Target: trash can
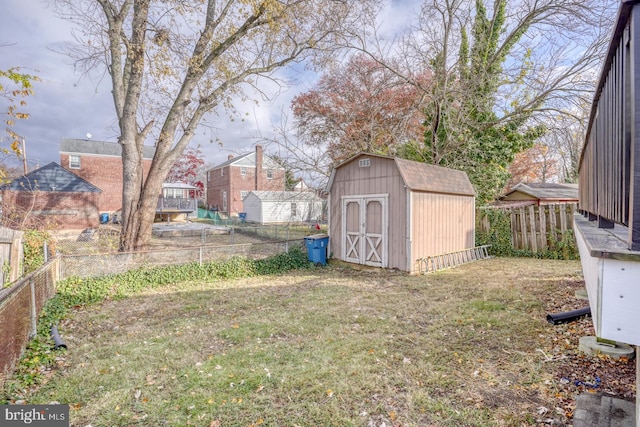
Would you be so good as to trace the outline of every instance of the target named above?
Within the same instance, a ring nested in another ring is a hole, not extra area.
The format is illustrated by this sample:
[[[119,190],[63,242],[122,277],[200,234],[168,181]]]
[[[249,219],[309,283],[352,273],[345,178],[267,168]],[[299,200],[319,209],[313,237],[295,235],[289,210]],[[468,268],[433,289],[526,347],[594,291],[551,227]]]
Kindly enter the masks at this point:
[[[329,240],[329,236],[326,234],[317,234],[304,237],[308,255],[309,261],[313,262],[316,266],[325,265],[327,264],[327,249]]]
[[[244,223],[246,222],[246,212],[239,212],[238,215],[241,222]]]
[[[107,213],[101,213],[100,216],[100,222],[101,224],[105,224],[109,222],[109,214]]]

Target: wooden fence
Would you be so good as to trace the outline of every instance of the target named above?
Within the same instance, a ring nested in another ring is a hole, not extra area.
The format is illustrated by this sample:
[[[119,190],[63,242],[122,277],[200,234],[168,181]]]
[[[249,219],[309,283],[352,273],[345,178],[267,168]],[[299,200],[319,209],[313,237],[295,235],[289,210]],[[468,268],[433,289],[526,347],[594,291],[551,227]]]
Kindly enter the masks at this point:
[[[14,282],[18,279],[22,272],[23,248],[22,241],[23,232],[3,227],[0,227],[0,290],[8,284]]]
[[[565,240],[569,233],[573,233],[573,215],[577,208],[577,204],[553,204],[537,206],[531,205],[522,207],[502,208],[498,207],[489,209],[500,209],[509,214],[511,227],[511,240],[514,250],[527,250],[535,253],[539,253],[557,247],[557,242]],[[487,233],[492,227],[489,216],[480,211],[478,225],[479,231]]]

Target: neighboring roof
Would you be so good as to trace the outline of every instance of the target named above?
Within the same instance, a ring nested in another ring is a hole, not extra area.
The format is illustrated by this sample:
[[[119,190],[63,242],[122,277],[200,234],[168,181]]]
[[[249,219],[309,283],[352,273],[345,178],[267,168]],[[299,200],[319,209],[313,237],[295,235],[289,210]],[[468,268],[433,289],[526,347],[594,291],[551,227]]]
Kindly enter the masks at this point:
[[[301,179],[294,185],[293,189],[296,191],[304,191],[309,189],[309,186],[304,182],[305,181]]]
[[[248,194],[250,195],[252,194],[262,201],[266,201],[285,202],[289,201],[293,202],[304,201],[321,201],[322,199],[312,192],[288,191],[252,191]]]
[[[411,190],[438,193],[471,196],[475,196],[475,191],[466,173],[462,171],[425,163],[398,158],[367,153],[360,153],[337,165],[332,172],[327,187],[327,192],[331,188],[334,178],[336,169],[341,167],[360,157],[374,157],[393,160],[396,164],[406,186]]]
[[[60,166],[56,163],[52,162],[21,177],[15,179],[9,183],[0,186],[0,190],[23,191],[62,192],[85,192],[98,193],[103,191],[92,184]]]
[[[162,188],[185,189],[197,189],[199,188],[192,185],[180,182],[174,183],[170,183],[166,182],[162,184]]]
[[[61,140],[59,152],[63,153],[84,154],[108,156],[116,156],[120,157],[122,153],[122,148],[120,144],[116,142],[97,141],[86,139],[72,139],[66,138]],[[144,146],[143,151],[143,159],[152,159],[155,152],[155,147],[151,146]]]
[[[248,167],[255,168],[255,152],[250,152],[230,159],[223,163],[212,167],[209,171],[223,168],[227,166],[242,167]],[[285,169],[280,165],[267,155],[263,155],[263,169]]]
[[[504,200],[509,198],[509,196],[515,193],[522,193],[538,200],[579,200],[578,184],[544,183],[519,183],[504,195],[500,197],[500,200]]]

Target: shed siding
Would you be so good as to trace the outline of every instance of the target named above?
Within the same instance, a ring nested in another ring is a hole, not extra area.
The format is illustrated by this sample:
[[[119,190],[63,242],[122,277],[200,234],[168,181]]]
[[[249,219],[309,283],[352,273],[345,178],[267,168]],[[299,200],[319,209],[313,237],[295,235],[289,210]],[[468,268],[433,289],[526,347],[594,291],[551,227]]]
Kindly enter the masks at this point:
[[[330,206],[331,217],[330,226],[330,252],[335,257],[340,257],[342,253],[342,197],[347,196],[359,196],[389,194],[388,213],[388,239],[386,245],[388,249],[388,267],[406,270],[406,231],[406,194],[402,178],[392,158],[369,157],[365,156],[359,157],[335,170],[335,174],[331,189]],[[370,158],[370,167],[359,167],[359,159]]]
[[[249,193],[243,200],[243,209],[246,214],[246,221],[250,222],[261,223],[263,222],[262,211],[262,203],[260,199],[253,193]]]
[[[322,216],[323,202],[319,197],[315,196],[309,197],[309,193],[296,193],[290,192],[281,194],[277,194],[275,198],[268,198],[262,197],[251,191],[245,198],[243,202],[243,208],[246,213],[246,220],[250,222],[263,223],[278,223],[299,222],[319,220]],[[294,215],[292,208],[292,203],[296,203],[296,211]]]
[[[427,256],[436,255],[452,252],[474,247],[475,243],[474,231],[475,223],[475,204],[474,197],[466,197],[457,195],[417,192],[411,192],[413,212],[412,217],[411,268],[414,273],[417,269],[416,260]]]
[[[263,223],[281,223],[288,222],[291,217],[291,201],[280,202],[268,201],[263,201],[262,205],[263,211]]]

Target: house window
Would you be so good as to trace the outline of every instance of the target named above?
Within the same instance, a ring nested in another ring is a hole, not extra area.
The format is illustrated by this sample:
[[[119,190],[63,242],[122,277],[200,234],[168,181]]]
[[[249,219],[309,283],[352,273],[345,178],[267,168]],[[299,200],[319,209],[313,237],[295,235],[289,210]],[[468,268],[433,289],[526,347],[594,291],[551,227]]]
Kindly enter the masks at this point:
[[[246,169],[247,168],[243,167],[241,169],[241,176],[246,176]]]
[[[248,194],[248,191],[242,191],[240,192],[241,198],[241,200],[244,200]]]
[[[184,193],[183,189],[175,188],[165,188],[164,191],[164,197],[167,198],[182,198],[184,197]]]
[[[360,159],[359,162],[359,167],[369,167],[370,165],[370,159],[368,158],[364,158],[366,159]]]
[[[273,179],[273,171],[271,170],[267,170],[267,179]]]
[[[221,171],[221,176],[224,176],[224,168],[222,168]]]
[[[295,203],[291,203],[291,217],[293,218],[297,216],[297,204]]]
[[[207,172],[207,180],[210,181],[211,181],[211,172],[209,172],[211,171]]]
[[[223,212],[227,212],[227,193],[225,190],[223,193]]]
[[[69,168],[74,169],[80,169],[81,165],[80,158],[80,156],[76,155],[70,155],[69,158]]]

